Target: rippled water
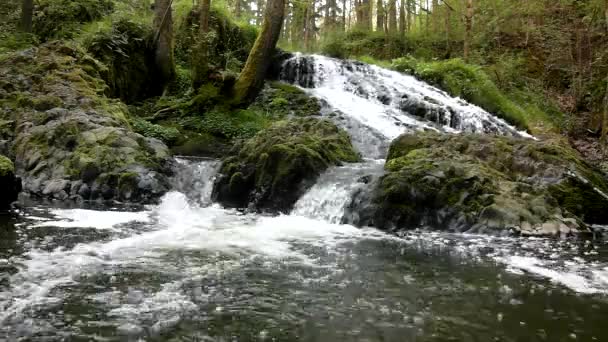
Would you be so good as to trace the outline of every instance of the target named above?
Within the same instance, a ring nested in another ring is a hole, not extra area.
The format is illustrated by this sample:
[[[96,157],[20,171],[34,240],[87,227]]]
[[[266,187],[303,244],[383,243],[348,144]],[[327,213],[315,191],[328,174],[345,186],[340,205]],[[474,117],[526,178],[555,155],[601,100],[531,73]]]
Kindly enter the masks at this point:
[[[352,195],[382,174],[383,159],[389,139],[420,120],[398,112],[384,99],[375,98],[382,80],[391,86],[385,90],[397,99],[396,88],[415,85],[411,79],[375,68],[344,72],[333,60],[320,59],[324,74],[317,75],[327,89],[311,92],[331,100],[329,106],[345,112],[333,118],[347,130],[362,153],[366,162],[330,168],[297,204],[291,215],[272,217],[223,209],[210,200],[213,180],[220,164],[216,161],[178,159],[173,191],[156,206],[95,206],[72,208],[32,204],[17,215],[0,216],[0,341],[416,341],[608,341],[608,330],[602,326],[608,319],[608,243],[601,241],[502,238],[433,232],[413,231],[397,236],[341,224],[344,209]],[[519,134],[503,122],[427,86],[413,90],[409,98],[427,101],[437,114],[462,107],[461,128],[476,131],[481,127],[507,134]],[[362,99],[348,100],[352,85],[367,75],[372,75],[365,84],[366,106],[356,106]],[[419,127],[437,129],[444,123],[428,122]],[[454,121],[445,130],[457,129]]]
[[[0,247],[0,334],[9,340],[54,341],[120,341],[125,340],[178,341],[292,341],[606,341],[608,333],[602,324],[608,317],[608,274],[607,245],[603,242],[556,241],[537,239],[520,239],[414,232],[396,238],[372,229],[360,229],[296,215],[275,217],[252,216],[214,206],[201,206],[198,198],[190,199],[178,192],[167,194],[160,205],[133,211],[120,208],[108,210],[28,208],[20,218],[2,216]]]

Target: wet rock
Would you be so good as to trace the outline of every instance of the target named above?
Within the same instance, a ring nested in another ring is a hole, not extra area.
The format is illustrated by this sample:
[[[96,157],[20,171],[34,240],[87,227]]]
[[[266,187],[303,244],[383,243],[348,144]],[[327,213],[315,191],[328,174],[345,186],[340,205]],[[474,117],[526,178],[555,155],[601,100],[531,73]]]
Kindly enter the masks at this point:
[[[288,212],[303,193],[312,185],[321,172],[333,165],[338,165],[343,162],[354,162],[359,160],[359,156],[354,150],[347,134],[330,121],[313,118],[301,118],[276,123],[235,149],[230,157],[224,159],[220,174],[214,186],[213,199],[227,206],[273,212]]]
[[[4,156],[0,155],[0,211],[9,209],[12,203],[16,201],[19,193],[22,187],[21,179],[15,176],[14,166],[11,160]]]
[[[166,146],[158,140],[146,138],[132,131],[127,121],[128,111],[124,105],[105,96],[107,86],[100,76],[106,71],[104,66],[79,49],[60,42],[53,42],[28,50],[27,54],[19,53],[8,55],[0,67],[0,84],[11,84],[5,97],[0,99],[0,119],[7,117],[15,118],[13,127],[6,131],[12,142],[9,149],[14,152],[16,173],[23,177],[24,191],[32,195],[48,198],[63,199],[80,197],[86,199],[113,199],[135,201],[150,201],[157,198],[169,189],[168,177],[172,171],[170,153]],[[35,88],[30,84],[41,84]]]
[[[443,135],[431,132],[402,135],[392,143],[385,167],[387,173],[367,192],[358,193],[349,207],[355,212],[353,224],[370,225],[389,230],[412,229],[421,227],[445,230],[500,234],[513,233],[531,236],[559,236],[591,232],[586,224],[605,224],[608,220],[608,183],[573,150],[555,141],[542,142],[526,139],[480,135]]]

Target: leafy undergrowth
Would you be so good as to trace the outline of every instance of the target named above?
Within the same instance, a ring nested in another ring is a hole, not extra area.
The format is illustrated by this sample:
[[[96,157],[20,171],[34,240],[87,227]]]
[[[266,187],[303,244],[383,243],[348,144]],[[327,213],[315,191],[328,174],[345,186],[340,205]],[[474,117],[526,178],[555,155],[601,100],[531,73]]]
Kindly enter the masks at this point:
[[[244,109],[234,109],[226,105],[228,101],[221,92],[221,85],[206,84],[201,87],[196,94],[151,99],[137,106],[131,106],[132,119],[131,123],[134,130],[142,135],[160,139],[172,147],[175,154],[186,155],[203,155],[220,156],[237,140],[249,138],[278,120],[288,117],[302,117],[318,115],[320,111],[320,106],[317,100],[310,97],[296,87],[276,82],[268,84],[252,104]]]

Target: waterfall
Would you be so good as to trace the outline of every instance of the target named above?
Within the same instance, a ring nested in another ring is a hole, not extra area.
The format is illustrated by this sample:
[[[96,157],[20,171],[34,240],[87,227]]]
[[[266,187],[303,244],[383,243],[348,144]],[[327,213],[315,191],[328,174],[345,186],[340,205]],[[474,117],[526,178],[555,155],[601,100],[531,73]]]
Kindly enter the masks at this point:
[[[498,134],[512,136],[530,136],[482,109],[459,98],[452,97],[445,92],[411,76],[356,61],[335,59],[316,55],[307,56],[298,54],[285,62],[280,76],[281,80],[304,88],[309,94],[322,100],[329,107],[324,111],[338,121],[350,132],[356,147],[370,145],[362,136],[383,137],[389,141],[406,132],[418,130],[431,130],[452,133],[460,132]],[[367,147],[360,152],[370,152]],[[373,153],[367,157],[378,157]]]
[[[212,204],[211,196],[216,175],[221,165],[220,161],[215,159],[197,158],[187,157],[189,158],[178,158],[176,160],[175,176],[172,180],[173,189],[186,195],[189,199],[194,201],[201,206],[207,206]]]
[[[322,175],[317,183],[296,205],[293,214],[315,218],[321,218],[328,222],[337,223],[345,221],[345,210],[354,193],[365,189],[367,184],[382,175],[385,156],[392,140],[403,133],[429,130],[448,133],[479,133],[526,137],[530,136],[480,108],[461,99],[453,97],[445,92],[411,76],[356,61],[335,59],[317,55],[297,54],[284,62],[280,75],[280,80],[297,86],[319,99],[323,106],[322,115],[331,119],[339,126],[348,132],[354,146],[366,159],[364,163],[333,168]]]

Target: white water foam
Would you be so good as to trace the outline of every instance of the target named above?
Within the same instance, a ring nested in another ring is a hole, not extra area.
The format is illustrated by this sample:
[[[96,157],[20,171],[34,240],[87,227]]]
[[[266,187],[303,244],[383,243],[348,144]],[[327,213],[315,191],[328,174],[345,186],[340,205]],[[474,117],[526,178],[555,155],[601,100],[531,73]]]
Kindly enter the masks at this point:
[[[128,218],[145,219],[147,225],[153,225],[155,230],[111,241],[80,244],[69,250],[59,249],[51,252],[36,250],[29,251],[23,259],[14,261],[19,267],[19,272],[10,277],[10,292],[0,293],[0,322],[20,320],[22,312],[41,303],[48,303],[62,300],[53,296],[53,290],[59,287],[77,283],[79,278],[99,274],[111,274],[113,269],[132,266],[147,267],[157,272],[168,268],[172,270],[174,266],[163,259],[170,251],[204,251],[211,254],[218,253],[232,259],[231,267],[237,267],[241,263],[251,259],[264,258],[285,262],[317,266],[317,260],[301,250],[303,244],[330,250],[340,243],[359,238],[383,238],[384,234],[374,230],[359,229],[348,225],[336,225],[298,216],[267,217],[255,215],[244,215],[235,211],[222,209],[217,206],[201,207],[192,204],[184,194],[173,192],[166,195],[159,206],[152,210],[123,216],[123,220],[107,220],[111,212],[88,211],[83,223],[102,221],[97,227],[108,227],[110,223],[124,222]],[[200,275],[202,270],[210,271],[215,266],[196,264],[179,269],[185,275]],[[130,306],[115,310],[115,315],[122,315],[139,307],[143,311],[149,312],[154,304],[149,303],[143,306]],[[72,219],[82,216],[72,215],[73,211],[53,211]],[[163,292],[156,298],[167,300]],[[188,305],[182,301],[180,305],[187,309]],[[70,221],[70,227],[78,221]],[[157,307],[160,311],[166,303]]]
[[[50,226],[64,228],[84,228],[107,229],[114,229],[119,225],[134,222],[146,223],[151,221],[147,212],[132,212],[110,211],[100,211],[80,209],[52,209],[49,213],[53,215],[54,219],[44,221],[32,226],[32,228]],[[27,217],[31,219],[33,217]]]
[[[317,55],[305,56],[299,54],[285,62],[281,78],[284,80],[301,86],[312,95],[327,102],[329,106],[345,115],[353,118],[370,128],[381,133],[390,140],[409,130],[439,130],[447,132],[493,133],[498,134],[532,137],[482,109],[459,98],[452,97],[443,91],[408,75],[375,66],[353,61],[345,61]]]

